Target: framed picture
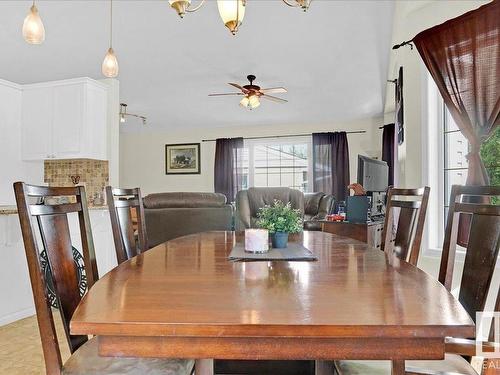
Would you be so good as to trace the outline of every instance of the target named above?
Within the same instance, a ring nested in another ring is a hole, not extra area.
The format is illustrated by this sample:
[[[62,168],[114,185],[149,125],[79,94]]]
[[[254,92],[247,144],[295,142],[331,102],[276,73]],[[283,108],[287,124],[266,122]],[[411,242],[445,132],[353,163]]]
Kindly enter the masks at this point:
[[[171,144],[165,145],[166,171],[166,175],[173,174],[201,174],[200,149],[200,143],[194,143],[192,144]]]

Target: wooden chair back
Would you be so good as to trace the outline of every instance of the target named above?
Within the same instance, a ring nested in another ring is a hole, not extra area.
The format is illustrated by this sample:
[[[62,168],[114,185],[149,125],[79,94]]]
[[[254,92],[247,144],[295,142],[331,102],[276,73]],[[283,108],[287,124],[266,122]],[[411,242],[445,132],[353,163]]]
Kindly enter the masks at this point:
[[[466,249],[465,258],[459,293],[459,300],[466,310],[475,321],[477,311],[484,311],[490,289],[499,251],[500,235],[500,205],[467,203],[463,198],[467,196],[500,197],[500,186],[467,186],[453,185],[452,187],[439,275],[439,280],[447,289],[451,290],[453,278],[460,214],[467,214],[471,216],[468,245]],[[500,295],[498,289],[495,296],[496,300],[495,312],[500,310]]]
[[[80,287],[78,283],[78,266],[74,259],[68,219],[68,213],[78,213],[81,242],[86,284],[87,288],[91,288],[98,278],[98,273],[85,192],[84,187],[47,187],[28,185],[22,182],[15,182],[14,188],[22,234],[27,260],[45,361],[47,374],[61,374],[62,362],[47,287],[46,273],[42,272],[42,262],[38,238],[46,253],[57,302],[71,354],[87,341],[87,336],[78,336],[70,334],[69,326],[70,320],[81,299]],[[51,205],[43,203],[50,197],[60,196],[72,196],[76,198],[76,203],[70,203]],[[31,201],[35,198],[39,201],[36,205]]]
[[[119,264],[147,250],[148,250],[148,243],[145,222],[144,207],[141,192],[139,188],[127,189],[113,188],[107,185],[106,190],[107,202],[109,210],[116,253],[118,264]],[[131,211],[135,209],[137,221],[137,239],[136,241],[135,230]]]
[[[389,254],[394,254],[399,258],[407,261],[413,265],[417,265],[420,249],[426,214],[430,188],[428,187],[414,189],[406,189],[390,188],[387,197],[386,215],[382,238],[381,249]],[[395,213],[399,209],[399,215],[397,219]],[[395,232],[393,229],[393,222],[396,226]],[[403,196],[404,200],[399,199]]]

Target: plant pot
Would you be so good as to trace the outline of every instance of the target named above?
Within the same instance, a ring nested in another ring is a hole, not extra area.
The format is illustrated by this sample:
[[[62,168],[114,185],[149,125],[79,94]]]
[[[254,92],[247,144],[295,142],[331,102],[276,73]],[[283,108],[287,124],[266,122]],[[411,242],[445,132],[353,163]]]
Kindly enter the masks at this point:
[[[276,232],[271,235],[272,247],[275,248],[286,248],[288,244],[288,238],[289,234],[286,232]]]

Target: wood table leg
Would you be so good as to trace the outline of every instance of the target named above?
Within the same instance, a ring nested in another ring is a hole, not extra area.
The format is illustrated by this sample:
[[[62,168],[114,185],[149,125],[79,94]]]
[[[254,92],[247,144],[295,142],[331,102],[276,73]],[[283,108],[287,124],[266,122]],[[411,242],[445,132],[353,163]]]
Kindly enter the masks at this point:
[[[403,360],[398,360],[394,361],[393,359],[392,364],[392,369],[391,374],[394,375],[404,375],[405,373],[405,361]]]
[[[214,360],[212,359],[197,359],[195,362],[195,375],[214,375]]]
[[[315,375],[331,375],[334,373],[333,370],[333,361],[326,361],[316,360],[315,363]]]

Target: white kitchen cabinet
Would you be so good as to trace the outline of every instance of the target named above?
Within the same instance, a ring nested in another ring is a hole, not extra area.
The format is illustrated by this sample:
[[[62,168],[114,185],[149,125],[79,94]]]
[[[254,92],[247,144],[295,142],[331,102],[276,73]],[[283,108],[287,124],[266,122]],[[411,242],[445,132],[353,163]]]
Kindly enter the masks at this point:
[[[22,154],[23,160],[36,160],[77,158],[106,159],[107,103],[107,89],[105,85],[87,78],[43,83],[23,86],[22,113]]]

